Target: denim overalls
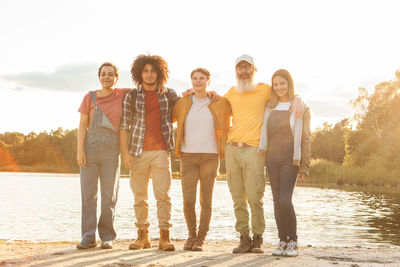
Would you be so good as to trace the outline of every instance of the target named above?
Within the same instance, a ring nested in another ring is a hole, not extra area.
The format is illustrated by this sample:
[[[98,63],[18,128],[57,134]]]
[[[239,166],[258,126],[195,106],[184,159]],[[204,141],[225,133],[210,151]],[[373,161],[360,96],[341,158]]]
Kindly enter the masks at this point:
[[[96,230],[97,218],[96,214],[97,208],[97,199],[98,179],[100,176],[101,200],[101,213],[98,225],[99,236],[102,241],[112,241],[117,236],[113,225],[119,185],[119,155],[120,151],[117,131],[102,111],[98,107],[95,94],[92,90],[91,93],[92,100],[95,107],[91,124],[86,136],[85,143],[85,150],[87,162],[86,168],[80,168],[80,174],[82,201],[82,215],[81,228],[83,241],[95,242],[96,238]]]
[[[298,166],[293,166],[294,139],[290,124],[290,120],[291,112],[282,110],[272,110],[268,120],[268,145],[266,155],[266,166],[272,191],[274,204],[274,214],[278,230],[278,234],[281,241],[288,241],[290,240],[297,241],[297,224],[296,217],[292,201],[292,197],[298,170]]]

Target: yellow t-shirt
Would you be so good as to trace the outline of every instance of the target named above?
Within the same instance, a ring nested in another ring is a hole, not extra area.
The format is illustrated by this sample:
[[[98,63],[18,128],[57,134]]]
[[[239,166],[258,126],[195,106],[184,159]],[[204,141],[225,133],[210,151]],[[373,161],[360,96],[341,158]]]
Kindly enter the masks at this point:
[[[243,93],[236,91],[235,87],[232,87],[225,95],[231,105],[233,117],[232,120],[232,127],[229,132],[228,142],[242,142],[252,146],[257,146],[259,145],[261,129],[263,121],[263,118],[267,101],[270,99],[271,93],[271,89],[269,85],[265,84],[260,84],[252,91]]]

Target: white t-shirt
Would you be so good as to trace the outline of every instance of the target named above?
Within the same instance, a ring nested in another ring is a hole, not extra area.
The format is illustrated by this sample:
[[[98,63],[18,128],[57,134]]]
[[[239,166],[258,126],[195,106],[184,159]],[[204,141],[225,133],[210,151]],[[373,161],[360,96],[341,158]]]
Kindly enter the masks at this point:
[[[278,102],[277,106],[273,109],[276,110],[289,110],[291,106],[291,102]],[[290,126],[293,133],[294,130],[294,126],[295,120],[293,112],[292,112],[290,116]]]
[[[212,115],[208,107],[211,101],[208,97],[203,98],[199,98],[192,96],[193,103],[187,115],[185,120],[184,131],[184,136],[182,141],[181,152],[188,153],[218,153],[217,146],[216,134],[214,117]]]

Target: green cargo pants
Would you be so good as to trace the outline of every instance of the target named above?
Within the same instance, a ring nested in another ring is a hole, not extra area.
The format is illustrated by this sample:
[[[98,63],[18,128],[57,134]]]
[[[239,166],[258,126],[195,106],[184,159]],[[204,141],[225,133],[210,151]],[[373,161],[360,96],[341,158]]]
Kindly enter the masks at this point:
[[[234,205],[234,209],[236,220],[235,230],[243,235],[249,235],[250,230],[249,223],[249,214],[247,206],[247,202],[249,204],[251,212],[251,227],[253,234],[262,235],[265,229],[265,225],[263,203],[263,197],[265,189],[266,181],[264,173],[265,158],[257,155],[257,147],[239,147],[227,144],[225,148],[225,157],[228,180],[228,184]]]

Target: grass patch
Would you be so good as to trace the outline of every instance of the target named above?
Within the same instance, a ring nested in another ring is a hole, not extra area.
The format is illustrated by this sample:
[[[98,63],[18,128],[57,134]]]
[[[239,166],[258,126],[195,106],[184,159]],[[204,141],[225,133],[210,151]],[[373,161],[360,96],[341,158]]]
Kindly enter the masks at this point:
[[[346,185],[368,186],[400,188],[400,174],[398,169],[389,169],[382,166],[371,166],[367,165],[363,167],[357,166],[346,166],[324,160],[313,160],[310,172],[310,177],[302,183],[325,184],[335,184],[339,186]]]

